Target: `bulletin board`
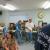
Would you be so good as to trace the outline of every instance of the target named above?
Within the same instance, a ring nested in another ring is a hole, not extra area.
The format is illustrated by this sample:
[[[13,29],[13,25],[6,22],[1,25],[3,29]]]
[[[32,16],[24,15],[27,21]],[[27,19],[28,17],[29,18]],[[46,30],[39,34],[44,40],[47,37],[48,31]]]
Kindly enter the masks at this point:
[[[20,20],[28,20],[28,16],[9,16],[8,18],[8,22],[11,23],[16,23]]]

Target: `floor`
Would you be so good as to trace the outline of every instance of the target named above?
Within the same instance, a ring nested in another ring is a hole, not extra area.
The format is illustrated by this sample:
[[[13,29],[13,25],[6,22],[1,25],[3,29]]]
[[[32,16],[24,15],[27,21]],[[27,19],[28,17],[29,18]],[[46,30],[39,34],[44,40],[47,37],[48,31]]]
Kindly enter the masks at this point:
[[[29,43],[25,43],[21,45],[20,46],[19,50],[36,50],[34,48],[34,44]]]

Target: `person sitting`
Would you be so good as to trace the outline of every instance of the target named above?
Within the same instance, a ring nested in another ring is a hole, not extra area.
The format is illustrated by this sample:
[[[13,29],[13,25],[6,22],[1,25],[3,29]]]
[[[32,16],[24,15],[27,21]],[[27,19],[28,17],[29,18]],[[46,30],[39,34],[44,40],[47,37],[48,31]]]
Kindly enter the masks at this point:
[[[15,36],[16,33],[15,34],[16,29],[16,27],[14,23],[10,23],[9,28],[8,30],[13,32],[14,37],[16,37],[16,34]]]
[[[7,34],[7,38],[4,39],[4,48],[7,50],[19,50],[19,48],[18,44],[15,39],[12,32],[11,31]]]
[[[37,36],[37,40],[35,44],[36,46],[35,45],[35,50],[50,50],[50,24],[45,25],[40,31],[39,31]]]

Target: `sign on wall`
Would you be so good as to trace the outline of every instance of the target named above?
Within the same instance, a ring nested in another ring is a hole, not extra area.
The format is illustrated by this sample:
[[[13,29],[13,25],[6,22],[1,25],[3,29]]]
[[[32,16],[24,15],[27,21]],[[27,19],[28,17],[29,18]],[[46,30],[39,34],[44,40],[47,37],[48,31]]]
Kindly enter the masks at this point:
[[[13,22],[15,23],[19,21],[20,20],[27,20],[28,18],[28,16],[9,16],[8,18],[8,22],[14,23]]]

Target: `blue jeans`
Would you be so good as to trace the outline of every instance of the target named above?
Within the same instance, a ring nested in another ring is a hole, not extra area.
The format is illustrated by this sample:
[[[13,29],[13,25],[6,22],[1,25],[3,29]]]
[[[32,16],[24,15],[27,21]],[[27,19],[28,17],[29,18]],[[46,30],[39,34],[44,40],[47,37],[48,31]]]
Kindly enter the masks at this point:
[[[32,39],[32,32],[27,32],[28,39],[31,43]]]
[[[18,39],[18,42],[21,43],[22,43],[22,33],[19,31],[17,31],[16,34],[16,39]]]

